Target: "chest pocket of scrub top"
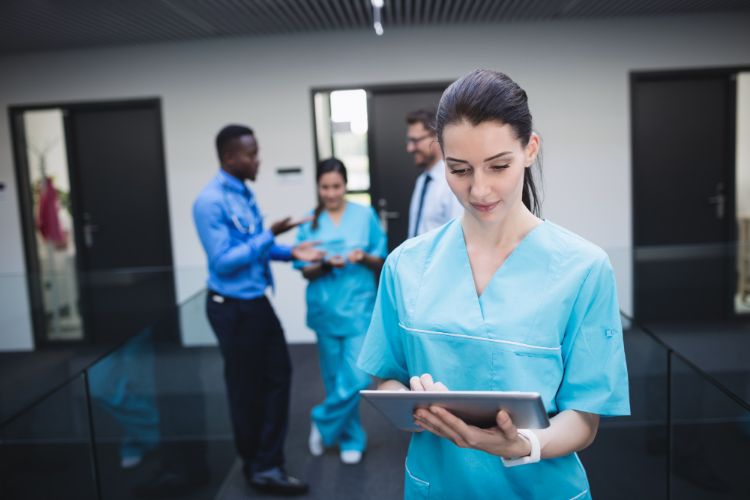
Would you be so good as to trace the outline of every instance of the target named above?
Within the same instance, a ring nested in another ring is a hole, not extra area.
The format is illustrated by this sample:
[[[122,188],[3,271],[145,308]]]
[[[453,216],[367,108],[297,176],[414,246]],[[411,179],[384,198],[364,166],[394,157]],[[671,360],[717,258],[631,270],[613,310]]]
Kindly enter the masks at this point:
[[[401,324],[404,337],[408,371],[410,376],[430,373],[436,381],[442,382],[451,390],[531,391],[541,393],[547,411],[555,410],[551,406],[562,378],[562,360],[560,348],[556,347],[545,348],[492,338],[482,337],[455,332],[443,332],[409,327]]]
[[[553,407],[555,396],[562,380],[563,370],[563,364],[560,348],[524,345],[499,342],[493,342],[492,351],[492,386],[488,389],[499,391],[513,391],[538,392],[542,397],[547,412],[556,411]]]
[[[492,383],[492,347],[486,340],[462,333],[438,331],[411,327],[400,324],[405,346],[407,369],[410,376],[430,373],[436,381],[442,382],[451,390],[490,390]]]

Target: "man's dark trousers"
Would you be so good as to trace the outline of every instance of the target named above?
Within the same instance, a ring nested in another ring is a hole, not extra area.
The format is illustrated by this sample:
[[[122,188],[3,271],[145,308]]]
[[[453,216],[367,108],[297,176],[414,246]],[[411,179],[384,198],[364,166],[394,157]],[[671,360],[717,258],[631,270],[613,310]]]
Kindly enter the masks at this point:
[[[282,327],[267,297],[248,300],[227,298],[209,291],[207,301],[207,314],[213,330],[217,337],[224,362],[224,371],[236,446],[239,454],[244,462],[244,471],[247,476],[284,465],[283,448],[287,429],[291,378],[291,363]]]

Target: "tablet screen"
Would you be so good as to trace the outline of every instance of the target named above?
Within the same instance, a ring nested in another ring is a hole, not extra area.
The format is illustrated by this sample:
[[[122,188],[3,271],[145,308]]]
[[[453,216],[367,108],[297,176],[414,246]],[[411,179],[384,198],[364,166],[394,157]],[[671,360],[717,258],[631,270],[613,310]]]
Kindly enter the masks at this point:
[[[468,424],[483,428],[495,427],[496,423],[496,415],[502,408],[509,413],[514,424],[519,428],[545,428],[550,425],[540,394],[531,392],[465,391],[431,392],[363,390],[360,394],[398,428],[405,430],[417,430],[413,420],[413,413],[417,408],[435,405],[445,408]]]

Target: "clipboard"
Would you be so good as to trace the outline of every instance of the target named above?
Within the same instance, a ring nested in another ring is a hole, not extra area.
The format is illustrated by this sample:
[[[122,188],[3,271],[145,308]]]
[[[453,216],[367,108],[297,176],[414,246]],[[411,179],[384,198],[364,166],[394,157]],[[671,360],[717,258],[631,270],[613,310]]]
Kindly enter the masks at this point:
[[[318,248],[326,252],[326,257],[338,256],[345,257],[352,251],[357,248],[362,248],[362,246],[358,246],[348,245],[345,239],[333,239],[321,241],[315,246]]]
[[[413,431],[419,429],[414,425],[413,414],[415,409],[435,405],[446,409],[469,424],[482,428],[488,428],[496,425],[496,413],[502,409],[507,410],[516,428],[539,429],[549,427],[550,423],[540,394],[535,392],[479,391],[458,391],[436,392],[363,390],[359,392],[364,399],[388,419],[393,425],[402,430]]]

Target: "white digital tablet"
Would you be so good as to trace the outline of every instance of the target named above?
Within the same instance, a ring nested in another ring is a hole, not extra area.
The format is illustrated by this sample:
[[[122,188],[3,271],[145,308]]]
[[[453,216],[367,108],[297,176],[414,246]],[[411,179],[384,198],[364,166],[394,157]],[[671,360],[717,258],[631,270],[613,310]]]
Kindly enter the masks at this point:
[[[414,423],[413,414],[416,409],[435,405],[446,409],[467,423],[482,428],[488,428],[496,425],[496,413],[502,409],[507,411],[516,427],[530,429],[547,428],[550,424],[540,394],[533,392],[466,391],[430,392],[363,390],[359,393],[399,429],[411,431],[418,429]]]

